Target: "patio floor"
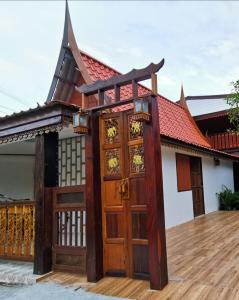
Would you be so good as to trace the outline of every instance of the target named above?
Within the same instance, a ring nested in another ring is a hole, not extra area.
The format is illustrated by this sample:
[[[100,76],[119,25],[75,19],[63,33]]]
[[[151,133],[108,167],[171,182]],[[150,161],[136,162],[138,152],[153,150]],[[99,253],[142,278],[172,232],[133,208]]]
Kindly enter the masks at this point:
[[[220,300],[239,299],[239,212],[215,212],[186,223],[167,230],[168,267],[169,269],[169,284],[165,287],[163,291],[153,291],[149,290],[149,283],[145,281],[126,278],[117,278],[107,277],[101,280],[96,284],[90,284],[85,286],[86,290],[96,293],[105,295],[135,299],[168,299],[192,300],[201,299]],[[79,287],[85,284],[85,279],[79,276],[62,273],[57,273],[47,278],[46,281],[54,281],[65,285]]]
[[[29,262],[16,261],[8,260],[0,260],[0,283],[15,284],[32,284],[36,283],[37,279],[41,277],[37,275],[33,275],[33,263]]]

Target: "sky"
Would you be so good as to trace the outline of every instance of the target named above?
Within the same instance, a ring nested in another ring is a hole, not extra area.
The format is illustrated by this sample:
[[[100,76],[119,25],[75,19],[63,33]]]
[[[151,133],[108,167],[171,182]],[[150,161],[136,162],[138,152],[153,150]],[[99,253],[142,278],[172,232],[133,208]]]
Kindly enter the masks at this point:
[[[127,72],[134,68],[142,68],[152,62],[156,63],[165,57],[165,64],[158,74],[158,87],[159,93],[174,101],[179,100],[181,84],[183,84],[186,96],[230,93],[231,89],[230,82],[239,79],[239,2],[221,1],[128,1],[69,1],[70,13],[78,47],[123,73]],[[46,99],[54,72],[58,57],[63,33],[65,1],[0,1],[0,116],[36,106],[36,103],[43,104]],[[207,111],[207,104],[197,103],[199,109],[203,104]]]

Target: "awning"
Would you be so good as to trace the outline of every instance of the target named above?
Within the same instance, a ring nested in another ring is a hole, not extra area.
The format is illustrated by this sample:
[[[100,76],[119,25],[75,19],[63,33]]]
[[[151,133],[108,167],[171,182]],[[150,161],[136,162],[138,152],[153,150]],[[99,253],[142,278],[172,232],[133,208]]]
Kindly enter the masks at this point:
[[[34,138],[35,136],[40,135],[51,132],[58,132],[62,130],[64,126],[67,126],[72,123],[72,113],[78,111],[79,107],[59,101],[53,101],[48,104],[24,111],[0,118],[0,144],[5,144]]]

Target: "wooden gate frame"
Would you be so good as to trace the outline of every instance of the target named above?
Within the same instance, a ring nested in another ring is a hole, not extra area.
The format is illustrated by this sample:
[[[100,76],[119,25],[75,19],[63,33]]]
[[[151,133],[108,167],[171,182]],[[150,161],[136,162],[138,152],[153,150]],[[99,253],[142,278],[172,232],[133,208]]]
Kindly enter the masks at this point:
[[[57,204],[57,197],[59,194],[72,193],[76,193],[80,192],[84,193],[84,203],[68,203],[67,208],[69,211],[77,209],[78,210],[85,211],[85,185],[76,185],[78,186],[73,186],[57,187],[53,188],[53,229],[52,227],[53,233],[53,246],[52,250],[53,258],[52,262],[53,270],[63,270],[76,272],[81,273],[85,273],[85,265],[86,247],[82,247],[78,246],[74,247],[66,246],[58,246],[56,242],[57,241],[56,222],[57,224],[56,215],[55,215],[57,211],[65,211],[66,207],[66,204]],[[57,254],[62,254],[74,256],[82,256],[84,261],[84,266],[76,266],[60,265],[56,263],[56,258]]]
[[[87,109],[90,116],[90,132],[86,136],[86,204],[87,222],[86,226],[87,250],[87,258],[86,265],[88,281],[95,282],[103,277],[103,254],[102,231],[101,202],[100,158],[99,127],[99,119],[100,111],[133,102],[138,96],[137,82],[143,80],[152,78],[152,91],[147,95],[150,99],[151,113],[151,122],[144,124],[144,142],[145,164],[145,172],[146,200],[148,208],[148,215],[147,228],[149,240],[149,257],[150,287],[153,289],[163,289],[168,282],[167,258],[166,249],[165,224],[164,211],[162,166],[159,119],[159,113],[157,97],[157,89],[156,72],[165,64],[163,59],[158,65],[151,64],[144,69],[138,70],[134,70],[125,75],[119,75],[104,81],[99,81],[90,85],[82,85],[78,90],[83,93],[83,105],[86,103],[87,97],[98,93],[100,105],[94,108]],[[133,98],[120,102],[120,87],[128,84],[132,82],[133,90]],[[114,88],[116,97],[115,101],[108,104],[104,104],[106,91]]]

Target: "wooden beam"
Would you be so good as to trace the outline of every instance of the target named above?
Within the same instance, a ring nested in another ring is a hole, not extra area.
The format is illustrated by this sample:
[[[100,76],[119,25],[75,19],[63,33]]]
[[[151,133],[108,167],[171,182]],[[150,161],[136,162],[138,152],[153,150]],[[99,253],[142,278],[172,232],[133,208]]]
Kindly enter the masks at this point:
[[[151,78],[151,75],[157,72],[163,67],[164,63],[164,59],[163,59],[157,64],[152,63],[145,68],[141,69],[134,69],[126,74],[122,75],[117,75],[107,80],[99,80],[92,84],[86,85],[88,84],[84,84],[77,88],[77,89],[80,93],[84,93],[88,95],[92,95],[97,93],[99,89],[102,90],[106,91],[114,88],[115,85],[122,86],[129,84],[134,80],[137,82]]]
[[[151,289],[163,289],[168,282],[167,260],[166,247],[165,227],[164,208],[163,189],[162,166],[160,134],[158,108],[158,102],[156,97],[151,97],[151,103],[152,119],[150,123],[144,123],[144,145],[145,167],[145,184],[146,192],[145,194],[148,212],[148,219],[147,226],[149,245],[149,259],[150,285]]]
[[[119,102],[120,100],[120,87],[116,85],[114,86],[115,98],[115,102]]]
[[[105,97],[104,91],[100,90],[98,90],[99,105],[104,105],[104,95]]]
[[[136,81],[134,80],[132,80],[132,84],[133,98],[137,98],[138,96],[138,85]]]
[[[87,216],[86,223],[86,232],[87,254],[86,260],[87,280],[90,282],[95,282],[103,277],[103,254],[102,231],[101,202],[100,158],[99,133],[99,116],[98,112],[90,112],[90,134],[86,135],[86,212]]]
[[[52,202],[52,187],[58,186],[58,170],[57,172],[58,164],[57,162],[58,158],[58,133],[48,133],[50,134],[38,135],[36,138],[36,152],[35,165],[34,188],[36,210],[35,225],[35,240],[34,263],[34,274],[43,274],[51,271],[52,267]]]
[[[157,74],[152,74],[151,77],[151,88],[153,95],[157,96],[158,92],[157,85]]]

